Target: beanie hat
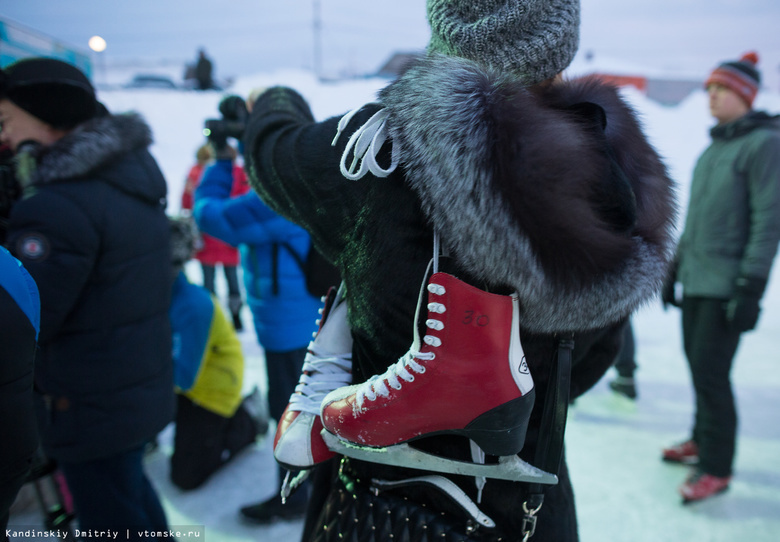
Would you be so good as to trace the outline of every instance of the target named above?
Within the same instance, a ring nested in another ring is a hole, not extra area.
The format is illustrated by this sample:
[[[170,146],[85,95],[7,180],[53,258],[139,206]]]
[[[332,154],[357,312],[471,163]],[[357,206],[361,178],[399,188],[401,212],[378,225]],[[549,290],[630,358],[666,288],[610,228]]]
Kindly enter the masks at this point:
[[[579,39],[580,5],[579,0],[427,0],[427,14],[432,33],[427,52],[461,57],[485,64],[495,69],[514,72],[529,86],[553,77],[564,70],[571,62],[577,50]]]
[[[47,58],[28,58],[15,62],[0,71],[0,99],[6,98],[19,107],[52,127],[63,129],[69,129],[97,115],[99,110],[94,89],[88,78],[77,68],[63,61]]]
[[[759,60],[758,56],[756,52],[748,52],[741,57],[738,61],[730,61],[720,64],[711,74],[705,83],[705,88],[712,84],[718,84],[730,89],[742,98],[751,107],[758,90],[761,78],[760,73],[756,67]]]

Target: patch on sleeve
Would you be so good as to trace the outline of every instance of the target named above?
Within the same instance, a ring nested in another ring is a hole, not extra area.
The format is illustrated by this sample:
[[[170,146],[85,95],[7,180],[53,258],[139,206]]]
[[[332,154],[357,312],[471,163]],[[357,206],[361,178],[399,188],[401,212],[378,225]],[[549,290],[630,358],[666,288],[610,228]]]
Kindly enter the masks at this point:
[[[39,233],[29,233],[18,239],[16,248],[19,255],[26,259],[33,261],[42,261],[48,256],[50,249],[50,245],[48,239],[43,235]]]

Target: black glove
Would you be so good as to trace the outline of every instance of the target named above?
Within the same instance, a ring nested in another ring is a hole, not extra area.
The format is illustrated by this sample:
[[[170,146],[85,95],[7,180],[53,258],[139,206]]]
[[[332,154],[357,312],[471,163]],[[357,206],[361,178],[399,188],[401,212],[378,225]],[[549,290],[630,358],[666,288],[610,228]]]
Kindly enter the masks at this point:
[[[675,286],[677,277],[677,259],[671,264],[661,291],[661,297],[664,310],[668,309],[669,305],[680,308],[681,304],[680,300],[677,299]]]
[[[726,308],[726,318],[728,326],[732,331],[743,332],[754,329],[757,323],[760,312],[760,308],[759,303],[763,294],[767,280],[755,277],[737,277],[736,283],[735,293],[727,303]]]
[[[229,95],[222,99],[218,107],[218,109],[224,119],[223,120],[244,122],[248,114],[246,103],[240,96],[234,95]]]

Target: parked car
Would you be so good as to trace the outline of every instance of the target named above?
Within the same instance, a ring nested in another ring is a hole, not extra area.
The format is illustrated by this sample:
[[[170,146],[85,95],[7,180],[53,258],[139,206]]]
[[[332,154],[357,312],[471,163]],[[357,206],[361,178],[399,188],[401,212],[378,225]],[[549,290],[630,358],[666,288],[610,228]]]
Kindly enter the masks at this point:
[[[168,89],[177,89],[180,87],[169,77],[164,75],[152,74],[136,74],[131,81],[124,85],[124,88],[145,88]]]

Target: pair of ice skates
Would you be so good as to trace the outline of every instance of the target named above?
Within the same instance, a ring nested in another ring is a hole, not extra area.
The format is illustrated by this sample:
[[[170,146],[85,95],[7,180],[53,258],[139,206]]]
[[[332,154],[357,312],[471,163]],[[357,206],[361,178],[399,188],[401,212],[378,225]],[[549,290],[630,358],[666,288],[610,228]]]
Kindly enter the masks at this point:
[[[517,295],[506,296],[484,292],[434,268],[424,283],[418,302],[413,345],[397,363],[362,384],[350,385],[352,340],[346,317],[346,303],[341,290],[328,296],[318,330],[306,356],[302,376],[278,425],[274,443],[274,456],[280,464],[293,471],[304,471],[338,454],[366,461],[433,471],[544,484],[556,484],[556,476],[524,462],[516,455],[522,448],[534,400],[535,388],[521,346],[518,322],[519,311]],[[435,434],[453,434],[467,437],[487,455],[500,457],[497,463],[488,464],[456,460],[425,453],[409,445],[410,441]],[[427,333],[421,338],[418,331],[424,324]]]

